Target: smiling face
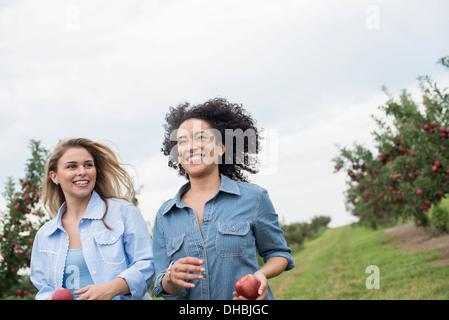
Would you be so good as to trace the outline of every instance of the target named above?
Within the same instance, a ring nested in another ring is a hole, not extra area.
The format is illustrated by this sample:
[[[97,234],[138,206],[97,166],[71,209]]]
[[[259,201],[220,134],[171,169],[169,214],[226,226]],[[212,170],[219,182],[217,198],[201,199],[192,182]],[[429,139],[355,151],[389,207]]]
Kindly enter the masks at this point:
[[[217,145],[216,133],[209,125],[206,121],[198,119],[188,119],[181,124],[177,131],[178,153],[178,161],[189,175],[190,177],[194,177],[214,173],[218,174],[218,168],[219,158],[224,152],[224,145]]]
[[[89,196],[95,187],[96,177],[96,170],[94,160],[91,154],[84,148],[69,148],[58,161],[56,173],[55,171],[50,171],[50,177],[54,183],[59,183],[66,199],[81,199]]]

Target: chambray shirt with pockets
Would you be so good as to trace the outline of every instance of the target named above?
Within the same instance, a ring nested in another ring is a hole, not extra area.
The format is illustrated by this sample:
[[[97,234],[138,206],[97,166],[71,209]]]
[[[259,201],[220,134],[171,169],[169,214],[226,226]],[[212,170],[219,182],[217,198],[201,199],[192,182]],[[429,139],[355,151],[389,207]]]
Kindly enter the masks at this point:
[[[287,245],[278,221],[278,217],[266,190],[254,184],[234,181],[221,174],[221,184],[217,193],[205,204],[200,228],[194,211],[181,200],[182,195],[190,188],[190,183],[185,184],[178,192],[174,198],[166,202],[160,207],[155,220],[153,232],[153,247],[155,258],[156,279],[153,291],[156,297],[162,296],[167,299],[218,300],[232,299],[236,281],[245,274],[252,274],[260,269],[257,258],[257,252],[265,261],[272,257],[284,257],[289,261],[286,270],[293,269],[294,263],[290,249]],[[194,283],[195,287],[191,289],[182,287],[178,294],[170,295],[164,292],[162,286],[162,279],[170,262],[189,256],[206,260],[202,265],[205,269],[203,280],[187,280]],[[275,299],[270,288],[267,299]]]
[[[102,284],[119,277],[125,279],[131,293],[114,297],[115,300],[141,299],[151,299],[148,291],[154,279],[154,264],[152,248],[152,241],[145,222],[141,214],[134,205],[126,201],[112,198],[108,200],[108,211],[104,221],[113,229],[109,231],[101,221],[106,207],[104,202],[94,190],[85,213],[79,224],[79,228],[84,258],[92,278],[95,284]],[[37,233],[33,245],[31,261],[31,280],[39,291],[36,295],[36,299],[49,299],[56,289],[62,287],[63,275],[69,242],[67,233],[63,228],[61,219],[67,208],[65,202],[59,210],[57,217],[46,223]]]

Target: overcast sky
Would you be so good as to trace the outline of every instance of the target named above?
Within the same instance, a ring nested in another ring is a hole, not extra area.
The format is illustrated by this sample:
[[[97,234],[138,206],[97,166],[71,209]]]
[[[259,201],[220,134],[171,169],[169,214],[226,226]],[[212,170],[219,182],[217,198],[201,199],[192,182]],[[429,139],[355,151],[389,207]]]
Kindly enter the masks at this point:
[[[449,2],[445,0],[420,1],[302,0],[162,0],[158,1],[72,0],[0,0],[0,187],[2,191],[8,176],[23,178],[25,162],[29,155],[28,143],[30,139],[39,139],[46,148],[53,149],[59,139],[69,137],[85,137],[96,140],[110,140],[135,179],[137,186],[143,186],[139,196],[141,213],[152,224],[159,205],[173,196],[185,180],[167,167],[167,160],[160,151],[163,135],[162,125],[168,108],[184,101],[196,104],[218,96],[243,105],[265,130],[266,137],[260,173],[250,179],[267,189],[278,213],[284,222],[309,221],[315,215],[330,215],[332,228],[356,221],[344,207],[345,175],[333,173],[332,158],[338,153],[335,145],[348,146],[355,142],[370,144],[375,124],[370,117],[387,98],[380,90],[383,84],[397,97],[403,89],[417,91],[417,76],[428,74],[449,87],[446,71],[436,63],[438,59],[449,54]],[[0,198],[0,211],[5,207],[4,199]]]

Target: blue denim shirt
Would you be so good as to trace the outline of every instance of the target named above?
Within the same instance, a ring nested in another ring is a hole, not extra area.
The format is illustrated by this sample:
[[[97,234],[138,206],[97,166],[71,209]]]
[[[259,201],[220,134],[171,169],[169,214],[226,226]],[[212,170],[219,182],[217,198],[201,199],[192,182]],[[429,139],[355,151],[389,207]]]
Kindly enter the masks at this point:
[[[181,200],[182,195],[190,188],[190,183],[185,184],[178,192],[174,198],[164,203],[159,210],[155,220],[153,232],[153,247],[155,258],[156,279],[153,292],[157,297],[162,296],[167,299],[218,300],[232,299],[236,281],[245,274],[252,274],[260,269],[257,259],[257,252],[265,261],[274,256],[287,258],[288,262],[287,270],[294,268],[294,260],[283,236],[283,232],[279,225],[278,218],[266,190],[254,184],[234,181],[221,174],[221,184],[217,193],[205,204],[200,228],[194,211]],[[162,279],[170,262],[189,256],[206,260],[202,266],[205,270],[203,280],[193,280],[195,287],[191,289],[182,287],[179,293],[175,295],[169,295],[164,292],[162,286]],[[274,299],[270,288],[267,299]]]
[[[154,264],[152,248],[152,241],[145,222],[141,214],[136,207],[127,201],[116,199],[108,199],[108,212],[104,220],[113,230],[108,230],[101,220],[105,211],[105,203],[94,190],[85,213],[79,224],[80,235],[85,262],[95,284],[105,283],[118,277],[125,279],[130,289],[130,294],[113,297],[117,300],[134,299],[150,299],[148,291],[154,279]],[[62,287],[64,268],[69,245],[68,236],[62,225],[61,219],[67,208],[64,202],[59,211],[57,217],[46,223],[37,233],[33,245],[31,260],[31,280],[39,291],[36,295],[36,299],[48,299],[58,287]]]

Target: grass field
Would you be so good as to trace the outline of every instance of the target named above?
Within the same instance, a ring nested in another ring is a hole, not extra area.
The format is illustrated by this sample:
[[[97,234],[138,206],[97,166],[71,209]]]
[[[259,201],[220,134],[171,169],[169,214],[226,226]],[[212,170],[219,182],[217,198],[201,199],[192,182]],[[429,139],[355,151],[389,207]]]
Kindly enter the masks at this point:
[[[386,235],[382,230],[373,230],[361,227],[344,226],[339,228],[326,230],[320,237],[305,244],[301,250],[293,253],[296,264],[295,268],[269,281],[276,299],[368,299],[449,299],[449,267],[437,250],[416,252],[401,250],[399,240]],[[365,269],[372,264],[379,268],[380,289],[370,289],[366,288],[366,279],[372,275]]]

